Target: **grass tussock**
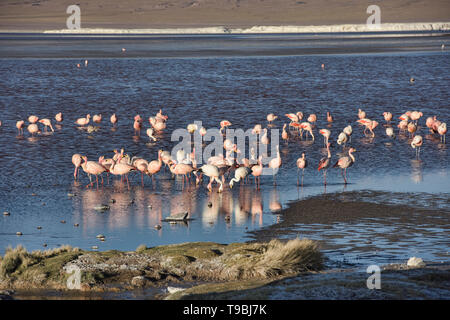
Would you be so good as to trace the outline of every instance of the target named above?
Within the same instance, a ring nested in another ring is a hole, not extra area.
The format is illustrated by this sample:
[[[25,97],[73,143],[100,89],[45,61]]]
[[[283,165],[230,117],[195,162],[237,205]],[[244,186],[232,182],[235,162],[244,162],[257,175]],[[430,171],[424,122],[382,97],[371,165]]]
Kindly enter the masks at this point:
[[[5,255],[1,258],[0,263],[0,277],[5,278],[22,271],[32,266],[37,264],[46,259],[54,257],[63,253],[70,252],[77,252],[80,250],[77,248],[73,248],[68,245],[53,249],[43,251],[37,250],[30,253],[21,245],[19,245],[15,248],[8,247],[5,252]]]
[[[143,252],[147,249],[146,245],[142,244],[138,246],[135,251],[138,253],[142,253]]]

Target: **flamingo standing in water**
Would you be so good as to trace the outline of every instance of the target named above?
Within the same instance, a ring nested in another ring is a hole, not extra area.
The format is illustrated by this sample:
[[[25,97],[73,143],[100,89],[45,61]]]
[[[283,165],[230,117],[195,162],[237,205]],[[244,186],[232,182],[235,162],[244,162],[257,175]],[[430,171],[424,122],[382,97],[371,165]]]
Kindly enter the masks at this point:
[[[141,172],[141,181],[143,187],[144,185],[144,173],[147,173],[148,165],[148,161],[144,159],[140,158],[137,159],[132,161],[132,165],[139,171]]]
[[[265,145],[268,145],[269,143],[269,139],[267,135],[267,128],[264,128],[263,131],[264,132],[260,139],[260,142]]]
[[[111,114],[110,121],[112,123],[113,127],[115,127],[118,121],[118,119],[115,113],[112,115]]]
[[[297,185],[299,185],[299,170],[302,169],[302,184],[301,184],[303,187],[303,184],[304,170],[307,166],[307,162],[305,152],[303,152],[302,155],[302,157],[298,158],[296,162],[297,168]]]
[[[154,130],[152,128],[148,128],[146,131],[147,136],[154,141],[158,140],[153,136]]]
[[[321,170],[325,170],[323,171],[324,181],[324,185],[327,185],[326,178],[327,169],[329,168],[331,160],[331,154],[330,149],[331,143],[328,143],[327,146],[327,150],[328,154],[327,157],[323,157],[319,162],[318,169],[319,173]]]
[[[355,163],[355,158],[353,154],[356,150],[355,148],[350,148],[348,152],[348,156],[341,157],[336,163],[333,167],[337,167],[341,168],[341,173],[344,179],[344,183],[347,184],[347,179],[346,174],[347,168],[348,168],[353,165],[354,161]]]
[[[447,127],[446,123],[441,123],[437,129],[437,130],[441,137],[441,142],[442,140],[444,144],[446,139],[445,139],[447,131]]]
[[[16,128],[18,129],[18,133],[19,135],[23,135],[23,129],[25,126],[25,122],[22,120],[20,120],[16,122]]]
[[[58,122],[62,122],[63,120],[63,116],[61,112],[57,113],[55,116],[55,120]]]
[[[194,170],[194,174],[196,177],[196,184],[200,183],[200,179],[197,175],[198,171],[202,175],[204,174],[210,178],[209,185],[208,183],[207,188],[211,193],[212,189],[212,181],[216,181],[220,186],[218,191],[219,193],[223,191],[223,182],[219,179],[220,173],[219,169],[216,165],[206,164],[201,167],[195,171]]]
[[[235,170],[235,177],[231,179],[230,183],[229,184],[230,189],[232,189],[234,184],[235,183],[245,179],[250,173],[251,171],[250,169],[244,166],[240,167]]]
[[[140,136],[140,131],[142,127],[142,117],[141,119],[140,115],[136,115],[134,119],[133,127],[135,131],[135,135]]]
[[[87,114],[85,118],[78,118],[75,122],[75,124],[82,126],[86,126],[89,122],[90,120],[90,116],[91,118],[90,114]]]
[[[391,112],[384,112],[383,114],[384,118],[387,123],[390,123],[391,119],[392,121],[393,116]]]
[[[315,139],[312,129],[312,125],[308,122],[303,122],[300,124],[300,128],[303,130],[304,130],[311,135],[312,139],[312,140],[316,140]],[[303,136],[303,132],[302,130],[301,137]]]
[[[344,148],[348,140],[348,137],[345,132],[341,132],[338,137],[337,142],[340,145],[344,144],[343,145]]]
[[[54,132],[54,130],[51,123],[50,119],[43,118],[45,119],[41,119],[40,118],[39,123],[41,123],[45,126],[44,127],[45,132],[47,132],[47,127],[50,127],[51,131]]]
[[[289,137],[288,133],[285,128],[286,128],[287,124],[285,124],[283,125],[282,134],[282,139],[286,141],[286,143],[289,139]]]
[[[90,183],[85,187],[93,186],[93,183],[91,179],[91,175],[95,175],[96,176],[97,188],[98,190],[98,175],[100,175],[104,172],[106,172],[106,168],[99,163],[94,161],[88,161],[86,156],[82,156],[83,161],[84,160],[81,164],[82,169],[88,174],[90,181]],[[102,186],[103,184],[103,178],[101,175],[102,179]]]
[[[405,131],[407,129],[408,125],[408,121],[406,120],[402,120],[402,122],[401,120],[397,126],[399,128],[399,132],[401,131]]]
[[[279,150],[279,145],[276,146],[277,152],[277,156],[269,161],[269,169],[270,167],[273,171],[273,181],[274,185],[276,185],[276,181],[275,177],[276,175],[276,171],[281,167],[282,163],[282,162]]]
[[[411,122],[407,125],[407,129],[410,134],[410,135],[412,138],[417,130],[417,126],[412,122]]]
[[[308,118],[307,121],[313,125],[315,125],[315,124],[317,120],[317,116],[315,114],[311,114]]]
[[[353,126],[349,125],[343,129],[343,131],[348,137],[350,142],[351,142],[352,128],[352,127]]]
[[[223,132],[222,131],[229,126],[230,126],[233,124],[227,120],[224,120],[220,122],[220,133],[223,134]]]
[[[327,129],[320,129],[322,130],[318,130],[320,131],[318,132],[324,136],[324,146],[326,147],[328,143],[329,138],[331,134],[331,131]]]
[[[422,136],[418,135],[415,135],[411,143],[411,147],[414,149],[416,149],[416,157],[419,158],[420,154],[420,149],[423,144],[423,140]]]
[[[417,125],[418,121],[423,115],[423,113],[418,111],[414,111],[410,113],[410,118],[413,122],[414,120],[416,125]]]
[[[251,168],[252,174],[255,177],[255,181],[256,187],[259,191],[260,185],[260,177],[262,173],[263,168],[261,160],[262,160],[262,156],[261,155],[258,159],[258,163],[252,166]]]
[[[269,125],[271,125],[273,121],[277,119],[279,117],[277,116],[272,113],[271,113],[267,115],[267,120],[269,123]]]
[[[34,115],[30,115],[28,118],[28,120],[31,124],[35,124],[37,123],[39,119],[38,117]]]
[[[99,123],[97,124],[101,123],[102,118],[102,114],[95,114],[93,117],[93,122],[95,123]]]
[[[358,109],[358,117],[359,119],[363,119],[366,118],[366,112],[361,109]]]
[[[391,138],[395,138],[395,136],[394,129],[391,127],[387,127],[386,130],[386,135]]]
[[[332,123],[333,122],[333,118],[331,114],[329,113],[331,112],[327,112],[327,122]]]
[[[81,165],[82,161],[82,155],[78,154],[73,154],[72,158],[72,162],[75,167],[74,174],[74,179],[77,180],[78,173],[78,169]]]
[[[32,123],[28,125],[27,130],[29,131],[33,138],[35,136],[33,135],[39,132],[39,130],[38,125],[36,123]]]
[[[154,175],[160,171],[162,164],[162,155],[163,151],[159,149],[158,154],[158,159],[156,160],[152,160],[152,161],[148,163],[147,170],[147,175],[151,176],[152,178],[152,183],[154,180]]]
[[[124,174],[127,182],[128,189],[130,189],[130,187],[128,177],[129,172],[130,172],[137,169],[134,166],[124,163],[121,162],[122,158],[122,155],[119,155],[117,163],[114,159],[109,171],[110,171],[111,174],[116,175],[120,175],[122,178]]]

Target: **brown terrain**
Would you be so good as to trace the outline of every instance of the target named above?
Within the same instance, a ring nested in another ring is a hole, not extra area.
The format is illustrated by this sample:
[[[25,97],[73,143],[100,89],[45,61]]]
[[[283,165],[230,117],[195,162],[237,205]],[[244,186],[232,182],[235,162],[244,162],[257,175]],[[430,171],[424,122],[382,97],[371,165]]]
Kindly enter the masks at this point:
[[[81,9],[81,28],[121,28],[125,29],[144,28],[204,27],[213,26],[238,27],[249,27],[257,25],[300,25],[364,24],[369,16],[366,12],[368,5],[377,4],[381,9],[381,22],[447,22],[450,16],[450,1],[446,0],[309,0],[302,1],[292,0],[127,0],[95,0],[0,0],[0,31],[37,31],[66,28],[66,20],[69,15],[65,12],[69,5],[78,4]]]

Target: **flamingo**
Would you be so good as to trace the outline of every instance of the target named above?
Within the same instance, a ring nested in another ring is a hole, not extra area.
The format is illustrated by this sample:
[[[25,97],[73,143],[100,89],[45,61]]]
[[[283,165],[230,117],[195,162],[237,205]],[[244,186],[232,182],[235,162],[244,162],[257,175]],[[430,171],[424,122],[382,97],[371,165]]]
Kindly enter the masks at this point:
[[[298,121],[301,121],[303,118],[303,113],[299,111],[299,112],[296,113],[297,117],[298,117]]]
[[[315,114],[311,114],[308,118],[307,121],[314,125],[315,125],[315,124],[317,120],[317,116]]]
[[[58,122],[62,122],[63,120],[63,116],[61,112],[57,113],[55,116],[55,120]]]
[[[325,148],[328,143],[329,138],[331,134],[331,131],[327,129],[320,129],[319,132],[321,134],[324,136],[324,144]]]
[[[418,111],[413,111],[412,113],[411,111],[410,118],[411,120],[416,122],[417,125],[419,119],[423,116],[423,113]]]
[[[362,119],[366,118],[366,112],[360,109],[358,109],[358,118],[360,119]]]
[[[327,122],[332,123],[333,122],[333,118],[331,114],[329,113],[331,112],[327,112]]]
[[[348,152],[348,156],[341,157],[336,163],[333,167],[340,167],[341,169],[341,173],[344,179],[344,183],[347,184],[347,180],[346,173],[348,167],[352,166],[355,161],[355,156],[354,158],[353,152],[356,152],[356,149],[352,147],[353,148],[350,148]]]
[[[90,116],[91,118],[90,114],[87,114],[85,118],[78,118],[75,122],[75,124],[82,126],[86,126],[89,122],[90,120]]]
[[[415,135],[411,143],[411,147],[414,149],[416,149],[416,157],[418,158],[420,154],[420,148],[423,144],[423,140],[422,136],[418,135]]]
[[[25,122],[22,120],[20,120],[16,122],[16,128],[18,129],[18,133],[19,135],[23,135],[23,129],[25,126]]]
[[[391,112],[383,112],[383,115],[386,122],[390,123],[391,119],[392,121],[393,116]]]
[[[153,176],[160,171],[162,164],[162,155],[163,151],[159,149],[158,154],[158,160],[154,160],[149,162],[147,168],[147,175],[148,175],[152,177],[152,181],[154,180]]]
[[[408,125],[408,121],[406,120],[402,120],[402,122],[401,120],[397,126],[399,129],[399,131],[405,131],[407,129]]]
[[[258,163],[252,166],[251,168],[252,174],[255,178],[255,180],[256,188],[259,189],[260,187],[260,177],[262,173],[263,169],[262,162],[261,163],[262,157],[261,155],[258,159]]]
[[[107,170],[106,169],[106,168],[97,162],[93,161],[88,161],[86,156],[82,156],[83,161],[84,160],[81,164],[82,169],[88,174],[90,181],[90,182],[86,187],[92,186],[93,184],[92,180],[91,179],[91,175],[95,175],[96,176],[97,188],[98,190],[98,175],[100,175]],[[103,176],[102,178],[102,186],[103,184]]]
[[[251,170],[248,168],[244,166],[242,167],[240,167],[235,170],[235,176],[232,180],[231,178],[230,184],[229,182],[230,189],[234,187],[233,186],[235,182],[239,182],[242,178],[243,181],[249,174]]]
[[[136,169],[134,166],[124,163],[121,162],[122,158],[122,155],[119,155],[117,163],[114,159],[109,171],[110,171],[111,174],[116,175],[125,176],[127,183],[128,189],[130,189],[130,187],[128,177],[128,173]]]
[[[193,124],[188,124],[187,129],[190,134],[193,134],[197,129],[198,131],[198,127],[197,124],[191,123]]]
[[[337,142],[340,145],[344,144],[344,148],[348,140],[348,137],[346,133],[345,132],[341,132],[338,137]]]
[[[410,113],[409,111],[405,113],[400,116],[399,119],[403,121],[408,121],[410,120],[410,116],[411,112]]]
[[[200,134],[203,138],[205,136],[207,132],[206,128],[202,127],[201,127],[199,131]]]
[[[288,133],[285,129],[287,125],[288,124],[284,124],[283,126],[282,133],[282,139],[286,141],[286,143],[289,139],[289,137]]]
[[[118,119],[115,113],[112,115],[111,114],[110,121],[112,123],[113,127],[115,127],[118,121]]]
[[[160,109],[158,113],[156,115],[156,119],[159,120],[163,121],[163,122],[167,121],[168,117],[168,116],[163,114],[162,111],[162,109]]]
[[[162,161],[165,165],[165,167],[168,166],[170,161],[172,160],[171,155],[169,151],[162,151],[161,156]]]
[[[308,122],[303,122],[300,124],[300,128],[303,130],[304,130],[311,135],[313,141],[314,140],[315,140],[313,133],[311,124]],[[303,135],[303,131],[301,134],[301,138]]]
[[[261,124],[256,124],[252,130],[252,134],[256,134],[256,135],[261,133],[262,129],[262,128]]]
[[[183,179],[183,187],[184,185],[184,179],[185,177],[188,183],[189,181],[188,175],[194,170],[192,166],[187,164],[182,163],[178,163],[175,161],[171,161],[169,164],[170,171],[175,175],[178,176],[178,175],[182,175]]]
[[[132,161],[132,165],[139,171],[141,172],[141,181],[143,187],[144,185],[144,173],[147,173],[148,165],[148,161],[144,159],[140,158],[137,159]]]
[[[391,127],[387,127],[386,130],[386,135],[391,138],[395,138],[395,136],[394,129]]]
[[[158,140],[153,136],[154,130],[152,128],[148,128],[146,131],[147,136],[154,141]]]
[[[142,124],[140,120],[138,119],[140,118],[135,118],[133,125],[133,127],[135,131],[135,135],[140,136],[140,131],[142,127]]]
[[[436,119],[436,117],[432,118],[434,117],[428,117],[426,120],[426,126],[429,128],[430,132],[433,132],[433,126],[434,122]]]
[[[45,132],[47,132],[47,127],[50,127],[51,131],[54,132],[54,130],[51,123],[50,119],[43,118],[45,119],[40,119],[39,122],[43,124],[45,129]]]
[[[412,122],[411,122],[407,125],[407,129],[410,134],[410,135],[412,138],[417,130],[417,126]]]
[[[372,133],[372,137],[376,136],[375,135],[373,131],[373,130],[377,125],[378,127],[378,122],[374,120],[371,120],[367,118],[365,118],[357,120],[357,122],[365,126],[364,133],[365,135],[367,130],[368,130]]]
[[[327,150],[328,154],[327,157],[324,157],[319,161],[318,170],[320,173],[320,170],[325,170],[323,171],[324,179],[324,185],[327,185],[326,178],[327,169],[329,168],[331,160],[331,154],[330,149],[331,143],[328,143],[327,146]]]
[[[99,123],[97,124],[101,123],[102,117],[102,115],[100,114],[97,115],[96,113],[93,117],[93,122],[95,123]]]
[[[200,180],[197,174],[199,172],[209,177],[210,179],[207,189],[211,192],[212,190],[212,182],[215,181],[219,184],[220,184],[219,190],[218,191],[219,193],[223,191],[223,183],[219,178],[220,173],[218,167],[213,165],[207,164],[201,167],[195,171],[194,172],[194,173],[196,177],[196,184],[198,184]]]
[[[275,180],[276,171],[281,167],[282,163],[279,150],[279,145],[276,146],[277,152],[277,156],[269,161],[269,168],[272,168],[273,172],[273,177],[274,185],[276,185],[276,178]]]
[[[292,113],[289,113],[284,115],[289,118],[291,121],[290,125],[291,124],[293,123],[297,123],[299,122],[299,118],[296,114]]]
[[[297,159],[296,164],[298,169],[297,170],[297,185],[299,185],[299,170],[302,169],[302,184],[300,185],[304,186],[303,185],[304,169],[306,168],[308,163],[307,162],[305,152],[303,152],[301,157]]]
[[[27,129],[30,133],[33,137],[34,135],[35,134],[39,132],[39,129],[36,123],[32,123],[28,125]]]
[[[446,139],[445,139],[447,131],[447,127],[446,123],[441,123],[437,129],[439,130],[437,130],[441,137],[441,142],[442,140],[444,144]]]
[[[343,129],[343,132],[349,137],[349,141],[351,141],[352,130],[352,126],[350,125],[349,125]]]
[[[166,127],[166,123],[160,119],[158,120],[157,118],[151,117],[150,116],[149,121],[150,123],[153,128],[157,131],[161,131],[165,129]]]
[[[279,117],[277,116],[272,113],[271,113],[267,115],[267,120],[269,123],[269,125],[275,120]]]
[[[264,132],[260,139],[260,142],[265,145],[268,145],[269,143],[269,139],[267,135],[267,128],[264,128],[263,131]]]
[[[82,155],[78,154],[73,154],[72,158],[72,162],[75,167],[74,174],[74,179],[77,180],[78,173],[78,169],[81,165],[82,161]]]
[[[220,133],[222,134],[224,133],[222,133],[223,129],[227,128],[227,127],[232,125],[232,123],[227,120],[224,120],[220,122]]]
[[[28,118],[28,123],[29,121],[32,125],[33,124],[37,123],[39,119],[38,117],[34,115],[30,115]]]

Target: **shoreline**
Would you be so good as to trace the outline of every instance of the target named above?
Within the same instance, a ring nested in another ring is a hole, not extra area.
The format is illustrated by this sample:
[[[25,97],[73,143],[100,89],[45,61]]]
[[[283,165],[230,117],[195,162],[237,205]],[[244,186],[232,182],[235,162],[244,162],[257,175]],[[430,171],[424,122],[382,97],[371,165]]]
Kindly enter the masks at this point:
[[[107,35],[116,34],[122,34],[126,35],[131,34],[154,35],[160,34],[181,35],[193,35],[240,34],[294,34],[327,33],[372,33],[395,32],[441,32],[450,31],[450,22],[422,22],[418,23],[382,23],[378,26],[363,24],[347,24],[325,25],[257,25],[250,27],[233,27],[219,26],[201,27],[157,28],[138,28],[134,29],[108,28],[91,28],[69,29],[29,30],[0,30],[0,33],[25,33],[48,34],[103,34]]]

